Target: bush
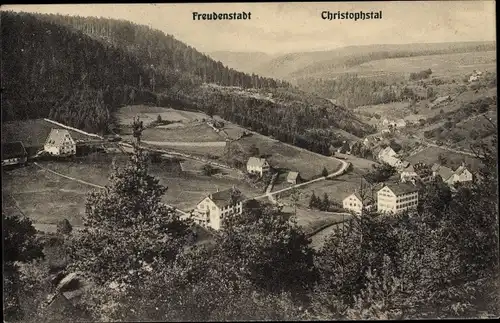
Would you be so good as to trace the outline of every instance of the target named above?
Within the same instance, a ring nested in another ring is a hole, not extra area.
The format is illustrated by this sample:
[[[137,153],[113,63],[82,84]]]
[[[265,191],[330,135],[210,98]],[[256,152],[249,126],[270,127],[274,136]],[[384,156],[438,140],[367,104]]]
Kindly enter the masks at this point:
[[[206,164],[202,167],[202,171],[205,176],[211,176],[217,173],[217,169],[213,167],[213,166],[209,164]]]
[[[68,220],[65,218],[57,223],[57,233],[61,234],[66,235],[71,233],[73,228],[72,227]]]

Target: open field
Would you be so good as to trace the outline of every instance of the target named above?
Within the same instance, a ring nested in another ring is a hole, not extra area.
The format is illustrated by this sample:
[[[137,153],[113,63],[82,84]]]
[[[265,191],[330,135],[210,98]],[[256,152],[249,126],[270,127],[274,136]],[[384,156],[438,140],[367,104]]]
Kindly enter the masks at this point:
[[[7,203],[7,206],[13,206],[17,203],[22,212],[31,218],[34,222],[48,224],[54,224],[66,217],[72,225],[82,225],[82,216],[85,210],[85,202],[87,194],[94,188],[48,173],[33,165],[22,168],[19,168],[3,173],[2,193],[11,197],[11,199],[4,199],[3,203]]]
[[[121,125],[130,125],[138,115],[145,125],[157,120],[157,116],[160,115],[163,120],[167,120],[173,122],[189,123],[195,121],[200,121],[203,119],[209,119],[209,117],[203,113],[187,111],[177,110],[170,108],[139,105],[134,105],[121,108],[116,115],[118,120]]]
[[[376,60],[361,64],[350,69],[345,72],[356,73],[360,75],[366,74],[370,75],[377,71],[387,73],[403,73],[407,74],[420,71],[429,68],[433,70],[433,75],[440,76],[455,76],[470,73],[475,69],[486,70],[496,70],[496,51],[486,51],[484,52],[462,53],[422,56]]]
[[[44,143],[52,129],[64,129],[42,119],[31,119],[29,120],[24,120],[8,122],[2,122],[2,136],[1,143],[7,142],[22,141],[25,147],[43,147]],[[75,131],[68,130],[74,140],[84,140],[92,141],[97,139]]]
[[[346,215],[336,214],[303,208],[297,208],[297,214],[296,216],[297,224],[301,226],[308,235],[328,225],[340,222],[349,217]],[[293,208],[291,206],[288,211],[293,212]]]
[[[337,170],[341,167],[341,163],[333,158],[317,154],[289,145],[283,143],[258,134],[253,134],[250,136],[242,138],[237,142],[247,151],[254,143],[262,155],[266,155],[271,165],[276,168],[288,169],[292,171],[298,171],[304,179],[308,179],[320,174],[324,166],[331,173]]]
[[[214,147],[212,146],[189,146],[185,145],[181,146],[169,146],[165,144],[161,145],[148,144],[142,141],[141,146],[148,147],[152,149],[162,149],[191,155],[196,156],[202,157],[208,159],[217,159],[221,158],[224,154],[225,147],[219,146]]]
[[[426,119],[438,116],[441,112],[445,113],[455,111],[461,108],[466,104],[481,98],[496,96],[496,88],[484,89],[484,88],[477,91],[467,90],[461,93],[450,93],[450,91],[442,91],[439,96],[450,95],[453,101],[442,104],[432,110],[426,106],[430,102],[426,99],[419,102],[412,108],[409,107],[409,102],[396,102],[392,103],[366,106],[357,107],[355,111],[363,121],[375,126],[385,128],[381,123],[386,118],[389,120],[403,119],[407,121],[416,123],[421,119]],[[375,120],[370,117],[375,114],[378,114],[382,117],[378,120]],[[435,86],[438,90],[446,85]]]
[[[15,169],[4,174],[3,191],[13,196],[18,202],[22,210],[36,222],[53,224],[66,217],[72,225],[81,225],[81,218],[84,212],[86,193],[96,188],[66,179],[32,165],[25,168]],[[172,205],[182,210],[194,208],[197,202],[210,192],[230,188],[234,185],[240,189],[245,196],[251,197],[261,193],[237,179],[237,175],[226,170],[222,172],[224,176],[206,176],[183,173],[178,162],[167,160],[150,165],[150,173],[159,179],[161,184],[169,188],[163,200],[164,203]],[[112,169],[111,164],[114,157],[116,165],[123,165],[126,159],[124,155],[93,154],[84,158],[77,158],[73,161],[59,162],[39,162],[40,165],[53,171],[91,183],[103,186],[108,184],[108,177]]]
[[[146,141],[154,141],[177,142],[209,142],[224,141],[225,138],[216,133],[211,127],[203,123],[192,124],[179,128],[174,129],[156,128],[148,128],[143,131],[142,135],[142,139]]]
[[[328,180],[316,182],[309,185],[305,189],[301,190],[299,205],[306,207],[308,206],[313,191],[317,197],[323,198],[324,193],[328,193],[329,199],[341,204],[344,198],[353,193],[355,189],[359,189],[361,177],[355,173],[349,173]]]
[[[448,151],[440,148],[434,147],[427,147],[418,153],[412,156],[406,158],[412,164],[420,162],[426,163],[430,165],[434,163],[439,163],[439,155],[443,155],[454,168],[458,167],[462,161],[464,161],[471,166],[472,170],[477,170],[480,165],[481,164],[479,160],[470,156],[460,154]]]

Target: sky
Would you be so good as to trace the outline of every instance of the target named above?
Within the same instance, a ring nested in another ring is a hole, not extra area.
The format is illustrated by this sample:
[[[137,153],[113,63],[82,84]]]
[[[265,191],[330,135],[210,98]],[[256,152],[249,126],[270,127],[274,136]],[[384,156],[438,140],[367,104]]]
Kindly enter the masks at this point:
[[[21,5],[2,6],[2,10],[6,10],[86,16],[93,16],[127,20],[155,28],[173,36],[202,52],[226,51],[261,52],[272,54],[325,50],[354,45],[474,41],[496,41],[495,14],[495,1],[392,1],[388,2],[253,3],[139,4]],[[382,20],[323,20],[320,15],[324,11],[337,12],[337,11],[361,12],[382,11]],[[229,13],[243,11],[252,13],[250,20],[225,21],[194,21],[192,12],[207,13]]]

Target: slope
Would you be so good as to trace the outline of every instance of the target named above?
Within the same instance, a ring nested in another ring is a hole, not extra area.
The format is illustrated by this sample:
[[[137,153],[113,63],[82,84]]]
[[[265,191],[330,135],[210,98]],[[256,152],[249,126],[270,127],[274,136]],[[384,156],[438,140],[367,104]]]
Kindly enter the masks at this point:
[[[350,46],[328,51],[324,51],[293,53],[280,56],[256,68],[255,73],[267,76],[292,80],[303,77],[323,77],[326,75],[330,75],[347,68],[371,61],[390,58],[422,56],[453,53],[496,50],[496,42],[461,42],[456,43],[383,44],[379,45]]]
[[[330,145],[339,143],[338,129],[360,136],[374,130],[343,108],[334,105],[329,101],[293,88],[287,83],[254,75],[250,75],[228,68],[189,46],[162,32],[128,22],[101,18],[91,18],[50,15],[16,14],[2,11],[2,64],[8,67],[2,70],[5,90],[1,104],[8,107],[2,114],[12,119],[43,117],[47,116],[69,125],[95,132],[107,132],[118,108],[125,105],[138,104],[154,105],[187,110],[201,110],[211,115],[216,114],[258,132],[263,132],[281,140],[326,154]]]

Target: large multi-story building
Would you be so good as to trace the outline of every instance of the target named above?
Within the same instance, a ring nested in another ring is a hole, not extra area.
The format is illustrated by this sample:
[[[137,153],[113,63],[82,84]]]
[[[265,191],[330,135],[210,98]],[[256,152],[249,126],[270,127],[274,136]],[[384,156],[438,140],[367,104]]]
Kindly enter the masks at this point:
[[[393,183],[389,184],[385,184],[377,193],[377,210],[380,212],[387,212],[398,213],[410,209],[414,209],[417,207],[419,198],[418,191],[418,187],[410,183]]]
[[[201,225],[203,225],[218,230],[222,227],[222,221],[225,217],[242,213],[243,209],[243,197],[237,188],[233,187],[233,188],[217,192],[210,194],[200,201],[193,213],[193,217],[194,221]]]

